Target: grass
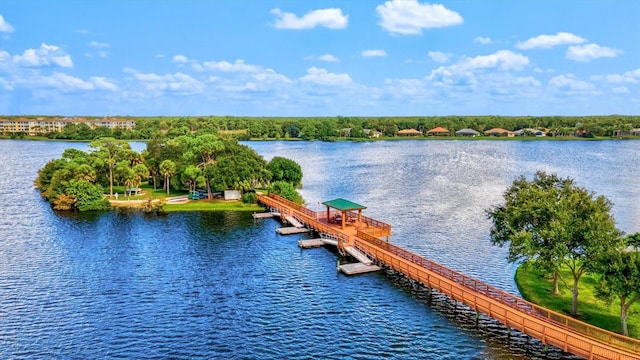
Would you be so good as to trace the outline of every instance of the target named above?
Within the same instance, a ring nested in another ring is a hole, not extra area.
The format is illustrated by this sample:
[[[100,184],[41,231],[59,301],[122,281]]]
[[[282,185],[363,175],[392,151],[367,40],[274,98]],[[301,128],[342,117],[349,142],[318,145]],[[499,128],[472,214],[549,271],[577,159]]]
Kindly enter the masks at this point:
[[[218,199],[209,200],[204,199],[200,200],[194,200],[181,204],[165,204],[163,207],[164,211],[168,212],[191,211],[247,211],[260,212],[265,210],[264,207],[254,204],[246,204],[241,201],[233,201]],[[113,193],[119,193],[118,200],[145,200],[150,198],[163,200],[169,197],[183,195],[187,195],[189,191],[179,190],[172,190],[168,196],[165,189],[158,189],[154,190],[152,185],[141,185],[141,189],[144,191],[144,195],[130,196],[124,196],[124,186],[114,186]],[[139,206],[131,204],[131,207]]]
[[[538,271],[521,266],[516,271],[515,280],[519,290],[524,299],[531,302],[563,314],[569,315],[572,307],[572,295],[571,288],[573,284],[572,275],[568,269],[562,269],[561,274],[567,283],[567,287],[560,281],[560,295],[551,295],[552,285],[552,279]],[[603,301],[596,298],[594,290],[597,281],[593,276],[586,274],[581,277],[579,284],[578,309],[578,316],[579,320],[610,331],[618,333],[622,332],[620,321],[619,302],[617,298],[609,306]],[[630,307],[627,323],[630,336],[636,338],[640,338],[640,303],[635,303]]]
[[[240,201],[210,200],[198,200],[196,201],[192,201],[182,204],[165,204],[163,208],[165,212],[192,211],[245,211],[260,212],[265,211],[265,208],[256,204],[246,204]]]

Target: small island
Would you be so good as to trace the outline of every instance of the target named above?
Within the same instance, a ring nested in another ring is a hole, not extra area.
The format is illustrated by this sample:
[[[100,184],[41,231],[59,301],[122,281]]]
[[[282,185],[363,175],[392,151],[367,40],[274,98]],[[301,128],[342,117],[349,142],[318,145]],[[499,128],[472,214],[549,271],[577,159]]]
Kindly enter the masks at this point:
[[[292,160],[276,156],[268,163],[253,150],[232,138],[224,138],[211,134],[197,135],[172,137],[157,137],[148,141],[146,149],[140,153],[133,151],[127,141],[110,138],[100,138],[91,142],[89,152],[72,149],[65,150],[61,158],[50,161],[39,171],[35,183],[42,196],[51,203],[54,210],[65,211],[101,211],[116,207],[140,208],[148,212],[201,210],[240,210],[257,211],[263,209],[256,204],[256,189],[272,191],[292,201],[303,202],[295,188],[301,184],[302,174],[300,166]]]

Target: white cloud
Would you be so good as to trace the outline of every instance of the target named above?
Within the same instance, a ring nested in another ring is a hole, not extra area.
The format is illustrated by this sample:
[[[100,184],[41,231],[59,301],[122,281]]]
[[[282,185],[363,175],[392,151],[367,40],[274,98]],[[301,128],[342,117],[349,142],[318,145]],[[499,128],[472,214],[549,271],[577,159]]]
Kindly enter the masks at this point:
[[[0,15],[0,32],[3,32],[10,33],[14,31],[14,28],[6,21],[5,20],[1,14]]]
[[[175,63],[187,63],[188,61],[188,59],[183,55],[180,54],[173,56],[172,61]]]
[[[419,79],[409,79],[385,79],[386,90],[390,93],[390,95],[396,98],[400,98],[405,99],[408,97],[412,97],[417,98],[428,96],[430,93],[425,86],[424,82]]]
[[[451,58],[451,54],[438,51],[431,51],[427,53],[431,60],[432,60],[439,63],[446,63]]]
[[[73,67],[73,63],[70,56],[57,46],[42,43],[39,49],[28,49],[24,51],[22,55],[13,55],[13,61],[18,65],[31,67],[50,66]]]
[[[594,85],[588,82],[581,80],[577,79],[574,74],[568,73],[570,74],[555,76],[549,80],[549,85],[556,88],[574,91],[589,91],[594,89]]]
[[[344,15],[341,9],[337,8],[320,9],[311,11],[300,17],[292,13],[282,12],[279,8],[271,9],[271,13],[277,17],[274,27],[281,29],[311,29],[320,26],[332,29],[343,29],[347,27],[348,21],[348,15]]]
[[[493,42],[491,38],[487,37],[477,37],[472,40],[476,43],[482,44],[485,45],[492,44]]]
[[[367,57],[383,57],[387,56],[387,54],[385,50],[383,49],[369,49],[361,52],[362,56]]]
[[[140,82],[144,86],[145,90],[149,91],[157,95],[162,92],[167,91],[171,91],[177,94],[196,94],[204,92],[206,85],[198,80],[195,79],[189,75],[179,72],[172,74],[159,75],[154,73],[141,73],[129,68],[125,68],[123,72],[133,74],[134,78]]]
[[[321,61],[330,62],[339,62],[339,59],[335,56],[331,54],[326,54],[319,56],[317,59]]]
[[[595,59],[607,57],[611,58],[616,56],[622,53],[622,51],[598,45],[593,43],[591,44],[574,46],[570,46],[567,50],[566,54],[566,58],[572,60],[582,62],[588,62]]]
[[[260,70],[260,67],[255,65],[249,65],[244,62],[244,60],[239,59],[232,63],[225,61],[218,61],[220,62],[212,61],[207,61],[202,63],[202,68],[215,71],[230,72],[256,72]]]
[[[96,87],[94,88],[111,91],[115,91],[119,90],[119,87],[115,84],[104,77],[90,77],[90,79],[91,83]]]
[[[341,86],[351,84],[352,80],[348,74],[337,74],[328,72],[326,69],[312,67],[307,70],[307,74],[300,79],[301,81],[306,82],[329,86]]]
[[[615,93],[623,94],[628,93],[630,93],[630,91],[627,87],[621,86],[620,87],[616,87],[612,88],[612,91]]]
[[[593,80],[604,81],[615,84],[635,84],[640,83],[640,68],[620,74],[615,74],[592,76],[591,79]],[[0,61],[2,58],[0,55]]]
[[[166,56],[163,54],[159,53],[154,56],[156,58],[163,58]]]
[[[437,28],[457,25],[463,23],[463,19],[457,12],[450,10],[439,4],[420,3],[416,0],[392,0],[376,7],[376,11],[381,19],[379,24],[384,29],[393,34],[400,34],[404,35],[413,34],[421,34],[424,29]]]
[[[466,69],[476,69],[497,68],[501,70],[522,70],[525,66],[529,64],[529,60],[526,56],[506,50],[500,50],[493,54],[464,59],[460,64],[460,66]]]
[[[100,48],[108,48],[109,46],[109,44],[105,43],[103,43],[95,41],[92,41],[87,44],[89,47]]]
[[[534,37],[530,38],[526,41],[517,43],[516,47],[520,49],[548,48],[551,48],[560,45],[576,44],[580,44],[586,42],[587,40],[579,36],[575,35],[571,33],[563,32],[559,32],[554,35],[541,35]]]

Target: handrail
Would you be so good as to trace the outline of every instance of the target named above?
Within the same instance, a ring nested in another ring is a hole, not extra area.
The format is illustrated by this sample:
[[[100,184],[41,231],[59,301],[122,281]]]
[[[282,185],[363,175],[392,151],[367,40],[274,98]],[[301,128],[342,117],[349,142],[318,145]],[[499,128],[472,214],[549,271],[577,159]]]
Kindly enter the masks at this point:
[[[355,244],[361,239],[389,252],[468,288],[478,293],[482,294],[529,315],[552,322],[582,335],[605,342],[610,345],[640,354],[640,340],[627,337],[583,322],[566,315],[555,312],[527,301],[521,298],[459,272],[448,268],[436,262],[362,232],[358,232]]]
[[[403,273],[407,276],[443,293],[452,299],[463,303],[512,328],[539,339],[545,344],[551,344],[567,352],[590,359],[608,359],[625,360],[640,359],[640,340],[623,336],[585,323],[526,301],[502,290],[385,241],[375,236],[376,228],[366,228],[358,229],[355,236],[351,236],[318,220],[317,213],[280,197],[259,195],[258,200],[269,207],[279,209],[281,213],[295,217],[317,231],[335,236],[339,241],[339,248],[343,248],[345,244],[349,244],[375,260]]]

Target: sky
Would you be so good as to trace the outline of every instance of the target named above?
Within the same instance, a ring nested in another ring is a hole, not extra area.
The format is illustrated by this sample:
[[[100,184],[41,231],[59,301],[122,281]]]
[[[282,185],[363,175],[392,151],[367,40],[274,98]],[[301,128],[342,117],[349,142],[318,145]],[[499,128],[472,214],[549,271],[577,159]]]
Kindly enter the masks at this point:
[[[0,115],[178,116],[182,115],[285,116],[326,116],[545,115],[640,115],[640,0],[469,0],[428,2],[415,0],[363,0],[341,1],[265,0],[206,1],[202,0],[62,0],[58,1],[4,0],[0,2]]]

